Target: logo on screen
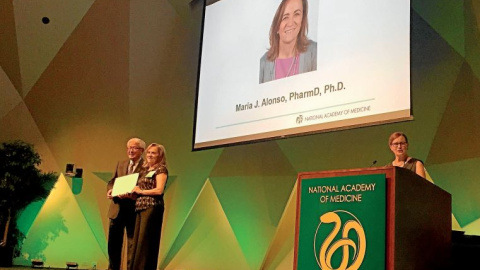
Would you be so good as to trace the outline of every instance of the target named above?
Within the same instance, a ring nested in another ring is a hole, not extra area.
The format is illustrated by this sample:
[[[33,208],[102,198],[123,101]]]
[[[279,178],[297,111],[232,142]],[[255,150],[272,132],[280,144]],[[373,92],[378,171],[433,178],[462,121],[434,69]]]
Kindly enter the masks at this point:
[[[296,119],[296,123],[299,124],[301,124],[303,121],[303,115],[299,115]]]
[[[337,210],[332,212],[328,212],[320,216],[320,220],[314,238],[314,252],[317,263],[322,270],[356,270],[360,268],[364,259],[366,250],[366,239],[364,230],[360,222],[352,213],[342,210]]]

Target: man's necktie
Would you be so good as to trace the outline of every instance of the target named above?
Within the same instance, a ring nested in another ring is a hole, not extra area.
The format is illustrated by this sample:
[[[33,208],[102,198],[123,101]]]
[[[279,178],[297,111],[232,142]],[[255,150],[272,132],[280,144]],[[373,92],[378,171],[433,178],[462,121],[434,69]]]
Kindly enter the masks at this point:
[[[134,163],[133,162],[129,162],[131,163],[129,164],[127,174],[132,174],[133,173]]]

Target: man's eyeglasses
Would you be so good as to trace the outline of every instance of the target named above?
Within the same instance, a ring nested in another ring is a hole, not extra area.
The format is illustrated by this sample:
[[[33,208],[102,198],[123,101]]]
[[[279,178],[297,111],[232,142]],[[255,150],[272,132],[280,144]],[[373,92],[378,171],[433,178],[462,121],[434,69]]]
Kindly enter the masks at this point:
[[[398,142],[390,144],[395,147],[402,146],[404,146],[408,144],[407,142]]]
[[[142,149],[143,148],[137,147],[127,147],[127,150],[134,150],[134,151]]]

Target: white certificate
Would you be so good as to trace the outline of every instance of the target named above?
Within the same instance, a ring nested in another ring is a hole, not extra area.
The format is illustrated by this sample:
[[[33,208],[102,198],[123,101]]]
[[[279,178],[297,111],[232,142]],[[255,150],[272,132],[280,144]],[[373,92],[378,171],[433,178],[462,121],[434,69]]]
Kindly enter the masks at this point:
[[[114,197],[123,194],[130,193],[133,189],[136,186],[139,175],[139,173],[136,173],[128,175],[119,177],[116,178],[112,191],[112,196]]]

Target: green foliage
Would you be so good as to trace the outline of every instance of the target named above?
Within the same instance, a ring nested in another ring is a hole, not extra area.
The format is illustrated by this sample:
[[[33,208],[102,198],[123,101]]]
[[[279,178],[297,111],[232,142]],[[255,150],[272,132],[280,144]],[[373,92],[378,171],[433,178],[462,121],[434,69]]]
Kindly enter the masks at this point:
[[[14,256],[18,256],[23,240],[25,236],[19,231],[16,225],[16,218],[21,211],[32,202],[38,201],[44,199],[49,195],[51,190],[58,179],[58,175],[53,172],[44,173],[36,167],[41,164],[41,158],[32,145],[22,141],[17,140],[15,141],[2,143],[0,146],[0,223],[5,222],[10,214],[11,218],[7,246],[14,249]],[[3,229],[0,234],[3,235]]]

